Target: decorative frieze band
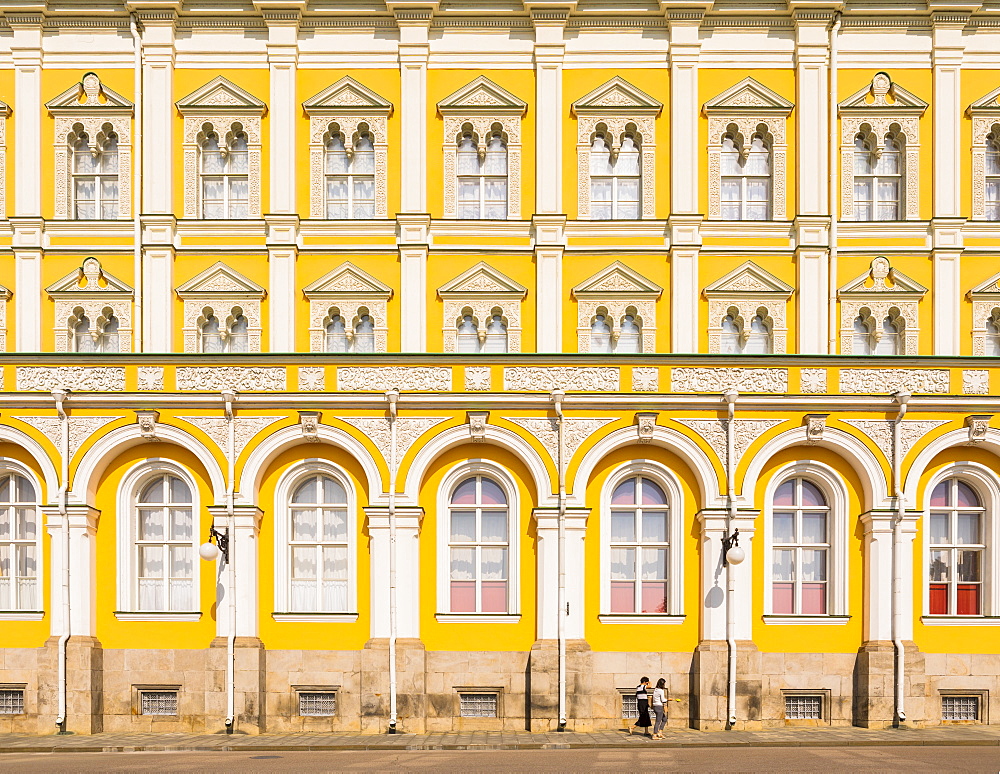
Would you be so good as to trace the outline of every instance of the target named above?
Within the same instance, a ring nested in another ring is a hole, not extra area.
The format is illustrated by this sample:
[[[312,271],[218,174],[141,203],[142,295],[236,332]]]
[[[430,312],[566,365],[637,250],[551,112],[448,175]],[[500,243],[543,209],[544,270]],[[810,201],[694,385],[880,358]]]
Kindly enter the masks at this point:
[[[741,392],[777,392],[782,393],[788,391],[788,368],[703,368],[681,367],[672,369],[671,374],[671,386],[673,392],[724,392],[730,389],[735,389]]]
[[[337,379],[338,389],[342,391],[383,391],[387,390],[426,391],[450,391],[452,387],[452,373],[449,367],[415,367],[399,366],[397,367],[341,367],[337,369]]]
[[[176,371],[177,388],[181,390],[205,390],[220,391],[226,389],[241,391],[258,391],[265,392],[284,391],[286,387],[286,369],[282,367],[249,367],[228,366],[224,367],[178,367]]]
[[[506,390],[539,391],[549,391],[557,389],[582,391],[615,392],[619,390],[620,378],[620,369],[616,367],[587,367],[509,367],[504,369],[504,385]]]
[[[949,371],[945,369],[841,369],[840,374],[840,392],[845,393],[859,393],[884,394],[899,390],[939,394],[947,394],[950,390],[950,378]]]
[[[121,367],[95,367],[75,366],[53,367],[19,366],[16,370],[18,391],[50,391],[56,389],[65,389],[77,391],[110,392],[120,392],[125,390],[125,369]]]

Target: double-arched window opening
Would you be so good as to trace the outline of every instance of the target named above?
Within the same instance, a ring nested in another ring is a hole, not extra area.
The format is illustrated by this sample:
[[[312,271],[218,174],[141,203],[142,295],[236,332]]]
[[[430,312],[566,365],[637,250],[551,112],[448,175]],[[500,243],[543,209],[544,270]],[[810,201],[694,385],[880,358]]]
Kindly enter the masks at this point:
[[[205,307],[202,312],[200,323],[200,330],[201,352],[206,353],[241,353],[249,351],[249,322],[241,307],[234,305],[228,318],[222,322],[211,307]]]
[[[642,321],[635,307],[629,306],[624,312],[615,331],[613,324],[614,321],[606,307],[599,307],[591,321],[589,352],[597,354],[634,354],[642,352]]]
[[[854,143],[854,220],[859,221],[894,221],[902,219],[903,163],[904,138],[897,131],[891,131],[880,140],[864,132],[857,134]]]
[[[619,144],[604,124],[599,124],[591,142],[590,163],[590,206],[591,217],[596,220],[640,219],[641,210],[641,153],[639,140],[634,123],[627,126]]]
[[[327,219],[370,219],[375,217],[375,150],[373,138],[365,124],[360,124],[352,143],[348,145],[337,124],[331,124],[325,143],[324,159],[326,215]]]
[[[208,125],[200,144],[202,217],[206,219],[245,219],[249,217],[249,157],[248,138],[239,123],[234,123],[230,133],[223,137]]]
[[[119,332],[120,323],[110,307],[104,308],[99,318],[92,321],[86,314],[82,307],[77,307],[70,321],[70,326],[72,335],[73,351],[83,353],[115,353],[120,351]]]
[[[351,323],[347,321],[338,307],[330,307],[325,323],[325,351],[333,353],[369,353],[375,351],[375,322],[367,307],[359,307],[357,315]]]
[[[462,219],[482,219],[505,220],[508,216],[508,164],[507,141],[501,126],[494,124],[488,137],[479,138],[469,125],[464,127],[457,144],[456,166],[457,180],[457,218]]]
[[[117,219],[119,215],[119,162],[118,139],[110,124],[105,124],[101,133],[92,140],[79,124],[71,137],[72,157],[72,206],[73,218],[81,220],[108,220]]]
[[[456,334],[456,352],[461,353],[507,353],[508,347],[507,320],[501,308],[496,306],[491,310],[490,315],[483,328],[471,309],[467,307],[462,310],[462,317],[457,321]]]
[[[746,144],[738,133],[732,131],[722,136],[721,169],[721,215],[724,220],[769,220],[771,216],[771,144],[767,132],[762,130],[754,134]]]
[[[856,317],[853,324],[854,332],[853,337],[852,354],[859,355],[899,355],[902,351],[903,321],[899,316],[899,310],[894,308],[880,321],[873,319],[868,309],[862,309],[860,314]]]
[[[736,308],[730,309],[721,322],[720,353],[725,354],[767,354],[773,351],[771,319],[768,315],[767,310],[761,307],[746,325]]]

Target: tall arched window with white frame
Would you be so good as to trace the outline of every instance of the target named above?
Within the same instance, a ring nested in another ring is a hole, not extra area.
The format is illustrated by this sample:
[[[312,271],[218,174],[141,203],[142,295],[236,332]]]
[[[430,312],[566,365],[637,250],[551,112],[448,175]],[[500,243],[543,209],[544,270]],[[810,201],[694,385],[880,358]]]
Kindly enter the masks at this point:
[[[985,219],[991,221],[1000,221],[1000,127],[994,125],[994,129],[987,135],[985,144],[984,171],[985,176],[984,187],[984,211]]]
[[[986,510],[979,495],[971,485],[959,477],[950,477],[938,483],[932,491],[929,503],[929,521],[928,612],[932,615],[978,616],[984,613],[984,571],[986,567],[988,526]]]
[[[192,611],[198,608],[194,586],[194,555],[195,551],[194,508],[191,487],[185,480],[169,471],[159,471],[147,477],[134,495],[130,517],[133,543],[134,595],[135,609],[139,611]]]
[[[288,609],[293,612],[346,612],[350,610],[349,577],[350,563],[349,559],[350,541],[348,495],[343,485],[330,475],[318,470],[297,483],[286,505],[289,529],[288,537],[289,597]]]
[[[896,131],[891,131],[879,140],[866,133],[864,130],[855,137],[854,168],[854,220],[859,221],[894,221],[902,219],[903,165],[903,136]]]
[[[447,514],[448,524],[448,541],[449,613],[507,614],[510,609],[510,527],[510,515],[508,498],[503,488],[488,475],[474,474],[463,479],[450,494]]]
[[[598,124],[591,143],[590,164],[590,186],[591,218],[597,220],[639,219],[641,210],[641,153],[638,135],[634,124],[627,124],[619,145],[605,124]]]
[[[494,123],[489,136],[480,139],[470,127],[465,127],[459,139],[456,158],[457,188],[457,217],[461,219],[482,219],[505,220],[508,216],[508,160],[506,140],[501,126]]]
[[[668,585],[671,577],[669,556],[670,550],[669,503],[663,488],[648,476],[636,475],[619,482],[612,491],[610,501],[610,535],[609,545],[610,613],[615,614],[641,613],[662,614],[670,612]]]
[[[338,124],[331,124],[325,143],[325,172],[326,218],[331,219],[369,219],[375,216],[375,151],[373,138],[365,124],[359,125],[357,134],[349,148]]]
[[[118,137],[108,123],[103,128],[107,135],[102,132],[94,142],[77,124],[78,134],[74,133],[72,171],[73,218],[81,220],[109,220],[118,218],[119,204],[118,176],[119,170]]]
[[[200,142],[201,172],[202,216],[206,219],[245,219],[249,217],[249,160],[248,139],[240,124],[236,123],[224,138],[214,129],[204,134]]]
[[[721,211],[723,220],[768,220],[771,216],[771,178],[770,145],[766,132],[755,133],[746,145],[737,132],[730,132],[722,137],[721,170]]]
[[[829,581],[831,542],[831,511],[828,499],[820,487],[806,477],[796,477],[784,481],[775,491],[772,502],[771,525],[772,558],[771,563],[771,613],[777,615],[826,615],[829,611]]]
[[[20,472],[0,463],[0,611],[36,611],[42,607],[39,576],[40,542],[39,498],[34,484]]]

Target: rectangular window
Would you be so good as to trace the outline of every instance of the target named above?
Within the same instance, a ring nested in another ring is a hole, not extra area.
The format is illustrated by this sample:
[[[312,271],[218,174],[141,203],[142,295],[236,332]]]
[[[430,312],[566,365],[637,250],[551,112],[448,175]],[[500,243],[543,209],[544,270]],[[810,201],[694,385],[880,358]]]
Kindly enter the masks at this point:
[[[482,693],[460,693],[460,716],[472,718],[498,718],[498,692],[484,692]]]
[[[140,710],[142,715],[173,716],[178,715],[178,691],[141,691],[140,696]]]
[[[11,715],[24,714],[24,689],[0,689],[0,715]]]
[[[823,696],[819,695],[785,695],[785,720],[818,720],[822,719]]]
[[[976,695],[947,695],[942,697],[942,721],[980,721],[980,697]]]
[[[324,692],[302,692],[298,693],[300,716],[319,717],[335,716],[337,712],[337,695],[335,691],[326,691]]]
[[[622,713],[621,715],[623,719],[636,719],[639,717],[638,706],[638,701],[634,692],[628,693],[623,692],[621,696],[622,708]]]

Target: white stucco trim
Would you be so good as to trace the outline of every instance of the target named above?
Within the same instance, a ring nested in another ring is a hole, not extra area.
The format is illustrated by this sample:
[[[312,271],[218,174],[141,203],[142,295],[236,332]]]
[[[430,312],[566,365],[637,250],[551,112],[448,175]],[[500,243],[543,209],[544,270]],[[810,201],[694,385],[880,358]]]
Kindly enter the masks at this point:
[[[0,423],[0,441],[10,442],[24,449],[39,465],[44,481],[44,492],[41,488],[38,494],[40,503],[54,501],[59,488],[59,480],[55,464],[42,445],[22,430]],[[37,476],[32,472],[31,479],[37,483]],[[17,461],[18,466],[23,464]]]

